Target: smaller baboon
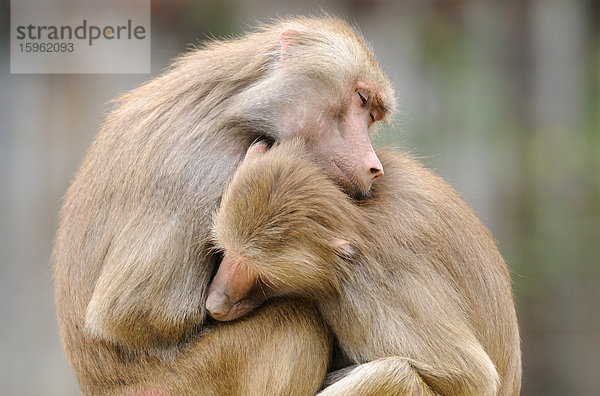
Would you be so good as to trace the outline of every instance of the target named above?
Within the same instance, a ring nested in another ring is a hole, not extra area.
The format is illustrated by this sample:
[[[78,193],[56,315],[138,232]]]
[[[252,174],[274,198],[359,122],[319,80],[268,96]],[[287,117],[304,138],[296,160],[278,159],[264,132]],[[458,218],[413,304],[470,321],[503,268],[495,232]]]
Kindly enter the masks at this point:
[[[379,150],[378,155],[386,170],[385,176],[375,181],[369,199],[353,201],[326,178],[300,142],[285,142],[260,155],[261,149],[252,149],[226,189],[214,221],[215,242],[224,252],[224,258],[209,288],[207,309],[218,321],[239,318],[271,296],[295,294],[313,300],[336,337],[343,356],[350,366],[331,374],[323,395],[414,395],[513,395],[519,393],[521,370],[519,337],[508,271],[488,231],[451,187],[407,156],[388,150]],[[345,366],[342,360],[333,365]]]

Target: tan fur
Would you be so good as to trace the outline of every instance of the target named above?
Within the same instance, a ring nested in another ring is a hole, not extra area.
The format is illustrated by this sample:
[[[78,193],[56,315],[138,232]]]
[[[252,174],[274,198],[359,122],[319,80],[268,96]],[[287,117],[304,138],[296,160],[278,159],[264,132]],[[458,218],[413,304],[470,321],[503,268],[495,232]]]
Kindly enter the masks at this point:
[[[315,394],[320,387],[326,372],[331,341],[329,334],[315,308],[303,301],[280,300],[266,305],[242,320],[227,324],[206,324],[202,331],[188,341],[182,342],[171,356],[152,356],[144,353],[134,354],[109,343],[87,339],[86,334],[75,330],[67,334],[65,341],[70,347],[67,351],[80,382],[81,389],[85,395],[224,395],[304,395]]]
[[[263,283],[270,286],[273,294],[297,294],[314,300],[334,333],[342,351],[355,366],[333,375],[333,384],[323,390],[322,395],[517,395],[520,390],[521,373],[520,342],[508,270],[488,231],[452,188],[408,156],[385,149],[377,150],[386,171],[385,176],[375,181],[370,199],[355,202],[339,191],[322,173],[299,143],[286,142],[263,155],[245,160],[226,189],[214,225],[216,239],[235,252]],[[348,241],[349,245],[339,244],[340,240]]]
[[[301,136],[316,150],[322,148],[321,163],[329,160],[333,146],[324,142],[331,136],[323,134],[335,120],[344,119],[348,101],[358,80],[373,88],[377,109],[389,112],[394,106],[393,92],[363,39],[339,19],[286,19],[236,40],[209,43],[206,47],[186,54],[161,76],[121,97],[99,132],[64,199],[53,255],[56,302],[62,342],[85,394],[113,394],[139,388],[149,392],[156,388],[171,394],[230,394],[230,386],[247,395],[264,384],[266,393],[308,393],[320,385],[329,356],[329,333],[319,324],[313,306],[294,302],[270,307],[237,324],[206,326],[205,300],[208,283],[218,261],[208,238],[212,217],[225,184],[254,140],[261,137],[281,142],[292,136]],[[353,166],[362,156],[359,150],[343,160]],[[272,340],[281,340],[282,344],[270,345]]]

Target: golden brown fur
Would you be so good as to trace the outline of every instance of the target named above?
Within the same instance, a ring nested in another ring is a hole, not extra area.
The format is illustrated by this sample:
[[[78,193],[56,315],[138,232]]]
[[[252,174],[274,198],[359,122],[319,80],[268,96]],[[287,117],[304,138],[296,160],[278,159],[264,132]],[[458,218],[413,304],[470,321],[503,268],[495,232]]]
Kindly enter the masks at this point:
[[[70,347],[67,351],[77,373],[83,393],[87,395],[243,395],[252,396],[265,394],[298,396],[314,394],[321,386],[327,367],[331,341],[329,334],[315,308],[303,301],[280,300],[266,305],[243,320],[225,324],[207,323],[200,334],[179,345],[177,352],[168,357],[134,354],[102,341],[91,341],[85,338],[85,334],[70,332],[65,341]]]
[[[241,165],[224,194],[215,222],[215,237],[227,254],[233,253],[256,279],[256,288],[266,284],[271,295],[294,294],[313,299],[334,333],[341,350],[355,366],[332,375],[333,384],[323,390],[322,395],[515,395],[519,393],[521,374],[520,344],[508,270],[488,231],[451,187],[406,155],[385,149],[377,150],[387,174],[373,183],[371,198],[353,202],[330,182],[297,143],[287,141],[261,156],[254,156]],[[221,284],[220,268],[210,288],[228,295],[227,284]]]
[[[356,132],[361,146],[350,140],[338,151],[339,133],[326,134],[347,118],[348,109],[356,102],[356,82],[364,83],[374,99],[351,114],[369,117],[369,112],[384,113],[393,108],[393,92],[363,39],[346,24],[336,19],[297,19],[280,21],[241,38],[211,43],[182,57],[161,76],[122,96],[102,127],[66,195],[60,217],[53,258],[57,313],[63,345],[85,394],[116,394],[139,388],[149,393],[156,389],[172,394],[230,394],[231,388],[250,394],[266,382],[265,393],[309,393],[320,386],[329,356],[329,333],[319,323],[313,306],[291,301],[268,307],[236,325],[206,324],[205,300],[208,283],[218,262],[209,239],[213,214],[225,184],[254,140],[261,138],[277,142],[299,135],[312,147],[323,169],[350,193],[364,194],[370,186],[370,175],[357,173],[366,155],[377,163],[365,128]],[[346,169],[347,178],[329,162],[333,158]],[[306,352],[299,353],[297,347],[309,346]],[[271,345],[271,340],[281,340],[282,344]],[[244,361],[249,356],[262,359]]]

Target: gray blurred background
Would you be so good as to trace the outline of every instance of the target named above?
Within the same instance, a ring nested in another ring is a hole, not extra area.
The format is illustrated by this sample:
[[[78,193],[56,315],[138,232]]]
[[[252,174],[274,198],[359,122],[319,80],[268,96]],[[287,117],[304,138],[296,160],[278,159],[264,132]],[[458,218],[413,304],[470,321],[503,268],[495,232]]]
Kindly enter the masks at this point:
[[[152,2],[152,75],[10,75],[8,48],[9,10],[6,0],[0,1],[0,266],[0,395],[78,395],[77,385],[61,349],[55,317],[49,261],[62,196],[110,106],[105,102],[155,76],[178,54],[212,34],[218,37],[234,35],[269,17],[316,13],[322,10],[344,17],[359,27],[370,42],[395,87],[401,107],[397,125],[381,133],[379,144],[393,144],[411,151],[458,189],[493,233],[512,273],[523,344],[524,372],[523,395],[600,395],[600,2],[559,0],[451,1],[323,1],[317,5],[292,0],[242,2],[233,0]]]

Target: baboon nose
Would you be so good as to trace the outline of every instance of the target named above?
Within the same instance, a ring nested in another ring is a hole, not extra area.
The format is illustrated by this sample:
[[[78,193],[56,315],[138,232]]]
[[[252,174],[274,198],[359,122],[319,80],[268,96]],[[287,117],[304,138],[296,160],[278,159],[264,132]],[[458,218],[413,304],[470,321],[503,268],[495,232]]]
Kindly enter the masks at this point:
[[[365,167],[367,171],[367,174],[371,181],[373,181],[379,178],[384,175],[383,167],[377,156],[373,153],[367,160],[365,164]]]
[[[370,169],[370,173],[373,181],[384,175],[384,172],[382,168],[380,168],[373,167],[371,168]]]
[[[224,294],[217,291],[213,291],[208,297],[205,306],[211,317],[218,320],[226,315],[229,311],[231,307],[231,304],[228,297]]]

